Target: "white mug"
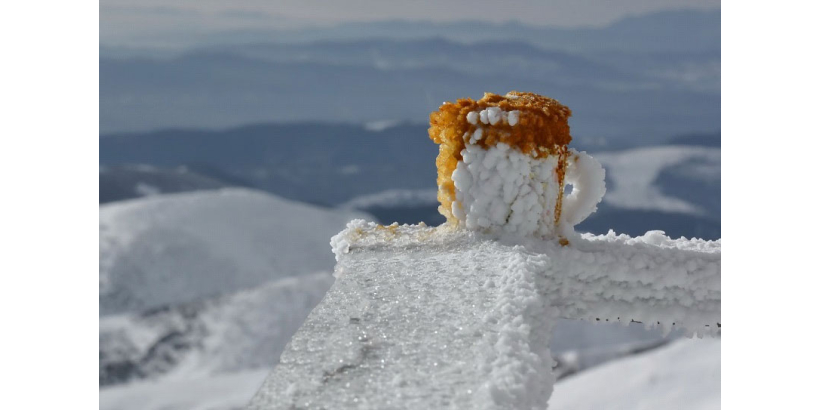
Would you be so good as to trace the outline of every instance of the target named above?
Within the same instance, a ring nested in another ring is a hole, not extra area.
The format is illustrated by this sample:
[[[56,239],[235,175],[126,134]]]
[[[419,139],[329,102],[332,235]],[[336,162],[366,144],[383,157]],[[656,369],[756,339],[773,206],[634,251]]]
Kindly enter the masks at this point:
[[[474,144],[467,144],[461,154],[462,158],[452,175],[455,188],[456,201],[452,203],[451,215],[468,229],[486,232],[505,232],[525,236],[547,237],[562,236],[595,211],[605,192],[604,169],[598,162],[585,152],[568,149],[539,158],[524,153],[503,143],[499,143],[486,149]],[[565,185],[572,185],[572,192],[563,198]]]
[[[570,139],[568,119],[572,110],[553,99],[532,93],[512,91],[503,96],[486,92],[481,100],[460,99],[453,103],[445,103],[431,115],[430,139],[441,145],[437,159],[440,211],[452,224],[483,232],[501,232],[545,238],[556,237],[566,239],[575,226],[595,211],[605,192],[604,171],[602,166],[588,154],[567,147]],[[572,192],[564,199],[565,185],[572,185]]]

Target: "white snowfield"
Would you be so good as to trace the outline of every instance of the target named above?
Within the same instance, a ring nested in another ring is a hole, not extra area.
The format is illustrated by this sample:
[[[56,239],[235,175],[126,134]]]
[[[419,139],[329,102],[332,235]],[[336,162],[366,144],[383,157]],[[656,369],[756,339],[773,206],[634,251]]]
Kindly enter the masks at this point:
[[[422,226],[380,226],[356,220],[330,241],[337,258],[336,283],[288,345],[277,366],[248,406],[252,409],[326,408],[404,408],[545,409],[555,380],[549,347],[552,330],[559,317],[627,323],[633,320],[667,329],[682,328],[690,335],[719,335],[720,311],[720,241],[671,239],[656,230],[636,239],[616,234],[572,236],[568,247],[552,241],[513,237],[493,237],[443,226],[435,229]]]
[[[563,380],[556,385],[555,393],[550,401],[550,408],[557,410],[656,410],[660,409],[679,410],[715,410],[721,407],[721,397],[720,339],[704,339],[700,340],[679,340],[664,348],[608,363]]]
[[[331,270],[334,260],[326,251],[327,238],[338,232],[352,218],[367,217],[364,213],[342,210],[326,209],[287,200],[259,191],[237,188],[162,195],[112,203],[100,206],[100,254],[99,291],[101,315],[129,312],[188,302],[253,287],[280,278]]]
[[[705,212],[701,207],[686,200],[665,195],[655,181],[662,171],[687,161],[698,161],[700,165],[690,165],[690,172],[700,174],[692,176],[712,180],[720,180],[720,158],[721,152],[720,148],[689,146],[678,146],[671,145],[639,148],[621,151],[596,153],[594,157],[606,167],[610,184],[603,202],[615,207],[627,209],[636,209],[683,213],[699,215]]]

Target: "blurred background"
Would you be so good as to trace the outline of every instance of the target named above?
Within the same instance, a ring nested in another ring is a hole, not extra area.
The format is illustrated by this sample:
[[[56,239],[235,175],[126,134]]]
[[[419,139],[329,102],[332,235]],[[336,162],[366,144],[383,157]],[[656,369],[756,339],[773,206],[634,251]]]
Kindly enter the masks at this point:
[[[329,239],[351,219],[437,225],[445,220],[436,212],[435,145],[427,136],[428,117],[442,102],[464,97],[480,98],[484,92],[530,91],[555,98],[571,108],[572,146],[589,152],[606,166],[608,192],[599,210],[577,228],[586,232],[639,234],[660,229],[673,237],[720,238],[720,1],[645,0],[525,1],[326,1],[100,0],[100,167],[100,398],[102,409],[239,409],[257,389],[293,333],[333,283]],[[720,404],[720,350],[671,343],[679,336],[632,326],[564,322],[557,328],[553,346],[562,379],[553,398],[565,409],[584,408],[586,397],[568,393],[608,387],[614,404],[620,396],[643,398],[700,395],[688,408]],[[717,380],[691,393],[675,383],[638,382],[624,387],[601,371],[618,364],[647,372],[647,379]],[[672,346],[685,363],[698,353],[701,366],[683,366],[668,357],[666,367],[684,369],[670,376],[651,364],[636,367],[630,360],[648,360],[646,354],[665,355]]]

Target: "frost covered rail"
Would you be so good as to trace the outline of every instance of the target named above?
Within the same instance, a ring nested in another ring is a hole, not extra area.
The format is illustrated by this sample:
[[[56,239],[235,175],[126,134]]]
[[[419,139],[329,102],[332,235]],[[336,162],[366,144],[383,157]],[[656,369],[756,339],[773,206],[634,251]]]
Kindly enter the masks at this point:
[[[355,220],[331,242],[337,257],[336,283],[293,338],[276,367],[249,405],[249,409],[428,408],[545,409],[555,380],[549,346],[552,328],[558,317],[589,320],[630,321],[685,329],[691,335],[715,335],[720,321],[720,241],[673,240],[655,231],[638,238],[614,235],[572,237],[571,246],[561,246],[558,242],[515,237],[492,237],[447,227],[401,226],[384,227]]]

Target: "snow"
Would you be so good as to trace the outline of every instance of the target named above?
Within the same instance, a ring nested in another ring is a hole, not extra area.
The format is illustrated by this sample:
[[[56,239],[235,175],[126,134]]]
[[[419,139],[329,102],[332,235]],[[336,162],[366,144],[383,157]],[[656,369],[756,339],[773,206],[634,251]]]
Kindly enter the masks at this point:
[[[346,209],[366,209],[376,207],[422,206],[429,205],[433,205],[438,203],[437,196],[437,191],[434,187],[430,189],[393,189],[356,197],[340,205],[339,208]]]
[[[640,148],[615,152],[596,153],[595,158],[605,166],[609,180],[613,183],[604,199],[606,204],[621,208],[685,213],[699,215],[705,213],[702,208],[688,201],[663,194],[655,182],[662,170],[690,160],[702,160],[716,165],[707,169],[713,180],[720,180],[720,148],[689,146],[658,146]]]
[[[501,122],[506,122],[510,125],[513,126],[517,125],[521,111],[517,110],[507,112],[498,107],[489,107],[478,112],[469,112],[466,116],[466,120],[473,125],[477,125],[479,121],[484,124],[495,125]],[[506,97],[510,98],[509,95]]]
[[[561,219],[565,229],[571,229],[597,210],[597,206],[606,193],[604,168],[586,152],[581,152],[571,149],[565,176],[565,184],[572,185],[572,192],[564,199]]]
[[[635,239],[624,235],[574,235],[569,245],[512,235],[486,235],[445,225],[438,228],[403,225],[381,226],[356,220],[330,242],[338,261],[335,273],[338,279],[289,344],[276,367],[252,401],[250,409],[305,407],[416,408],[545,408],[552,389],[550,338],[559,317],[625,323],[636,320],[651,328],[681,329],[691,336],[719,334],[720,312],[720,241],[672,239],[655,230]]]
[[[520,111],[516,110],[508,112],[507,123],[508,121],[509,125],[513,126],[517,125],[518,121],[519,121]]]
[[[149,196],[158,195],[162,193],[161,189],[157,187],[143,182],[139,182],[134,189],[136,195],[143,196]]]
[[[708,410],[720,408],[720,344],[719,340],[680,340],[671,345],[659,348],[640,355],[617,360],[559,381],[550,402],[550,408],[557,410],[641,409],[679,409]],[[246,371],[180,380],[164,380],[160,382],[142,382],[100,389],[100,410],[223,410],[243,408],[264,381],[268,371],[259,369]]]
[[[100,410],[218,410],[241,409],[261,384],[269,370],[265,369],[253,370],[207,377],[170,381],[155,382],[151,381],[101,389],[99,394]]]
[[[473,135],[471,142],[467,144],[452,176],[455,187],[456,199],[452,204],[452,213],[467,229],[494,232],[502,231],[523,236],[549,237],[556,233],[555,214],[561,189],[560,182],[556,170],[559,159],[554,154],[540,159],[500,143],[486,149],[474,144],[477,137]],[[584,152],[570,151],[565,182],[573,185],[574,190],[566,199],[560,221],[560,229],[569,231],[595,210],[606,190],[604,182],[604,170],[593,158]],[[487,108],[489,119],[495,118],[495,111]],[[476,134],[482,131],[478,128]]]
[[[226,189],[154,196],[100,205],[100,314],[104,315],[145,309],[186,302],[252,287],[280,278],[330,270],[334,259],[326,251],[327,238],[334,234],[352,218],[368,217],[358,212],[326,209],[281,199],[272,195],[248,189],[232,188]]]
[[[566,410],[631,409],[635,410],[666,409],[707,410],[720,409],[721,368],[720,363],[720,340],[679,340],[667,347],[624,359],[612,362],[568,378],[557,384],[554,394],[550,402],[550,409]]]
[[[388,119],[383,120],[379,120],[367,122],[364,124],[364,128],[368,131],[375,132],[380,132],[394,127],[402,123],[402,120]]]
[[[269,369],[278,361],[279,355],[289,340],[333,283],[333,277],[327,272],[275,280],[252,289],[201,301],[197,301],[140,314],[111,315],[100,318],[100,383],[109,384],[139,378],[174,380],[196,378],[223,373],[256,369]]]

